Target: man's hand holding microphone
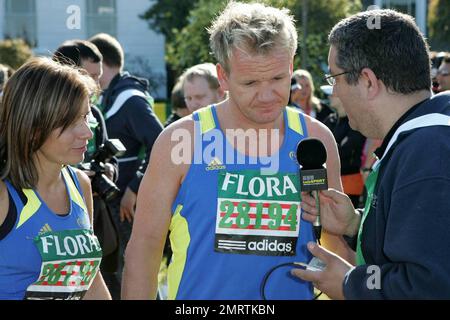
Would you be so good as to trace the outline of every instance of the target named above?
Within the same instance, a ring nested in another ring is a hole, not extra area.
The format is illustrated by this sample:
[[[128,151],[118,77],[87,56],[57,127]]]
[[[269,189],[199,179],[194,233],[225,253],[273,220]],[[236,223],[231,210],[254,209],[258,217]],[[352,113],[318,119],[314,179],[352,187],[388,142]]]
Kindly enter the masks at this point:
[[[337,235],[346,235],[350,237],[355,236],[358,232],[361,216],[354,208],[350,198],[345,194],[334,189],[320,190],[319,192],[320,212],[320,216],[322,227],[330,233]],[[316,207],[316,199],[308,192],[302,192],[302,200],[301,207],[303,211],[302,217],[307,221],[314,223],[319,215],[319,211]]]
[[[323,190],[319,186],[315,191],[302,189],[302,201],[301,205],[303,219],[310,222],[315,226],[319,224],[328,232],[332,234],[352,236],[357,235],[361,218],[359,213],[355,210],[349,197],[343,193],[333,189]],[[343,259],[314,242],[308,244],[308,250],[316,257],[323,261],[326,266],[322,271],[314,271],[298,268],[291,270],[292,274],[306,281],[312,282],[315,287],[323,292],[333,299],[344,299],[343,288],[343,283],[346,273],[354,267]],[[317,169],[315,163],[320,161],[320,165],[326,161],[326,151],[321,141],[316,139],[310,138],[301,141],[297,150],[297,158],[302,166],[302,170]],[[325,157],[323,157],[323,150],[325,150]],[[319,159],[314,158],[317,154]]]

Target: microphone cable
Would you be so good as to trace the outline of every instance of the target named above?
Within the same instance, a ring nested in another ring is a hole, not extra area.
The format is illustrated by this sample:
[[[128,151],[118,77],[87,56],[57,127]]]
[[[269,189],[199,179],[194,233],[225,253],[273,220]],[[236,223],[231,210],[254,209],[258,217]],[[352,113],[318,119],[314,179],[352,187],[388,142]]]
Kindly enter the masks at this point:
[[[266,301],[267,299],[265,293],[265,287],[267,283],[267,281],[270,276],[276,269],[287,266],[290,266],[298,268],[300,266],[299,265],[293,262],[289,262],[287,263],[283,263],[276,266],[270,269],[265,275],[262,281],[260,289],[260,292],[262,299]],[[316,300],[322,293],[321,291],[311,300]]]
[[[297,146],[296,157],[297,160],[302,169],[300,183],[301,181],[301,188],[305,187],[304,191],[309,191],[313,196],[315,200],[319,215],[312,225],[314,234],[319,245],[320,245],[320,240],[322,228],[320,221],[320,209],[319,190],[323,190],[328,189],[326,170],[323,165],[326,163],[327,157],[327,152],[325,147],[320,140],[313,138],[308,138],[300,141]],[[288,262],[277,265],[268,271],[263,278],[260,289],[260,293],[263,300],[267,300],[265,294],[265,287],[268,279],[276,269],[286,266],[299,267],[299,263],[293,262]],[[319,292],[312,300],[316,300],[323,292]],[[310,266],[307,264],[303,264],[303,267]]]
[[[265,287],[270,276],[276,269],[286,266],[290,266],[298,268],[301,266],[293,262],[289,262],[287,263],[283,263],[271,268],[265,275],[261,283],[260,290],[260,294],[263,300],[267,300],[265,293]],[[319,230],[317,230],[314,226],[314,232],[316,236],[316,240],[319,245],[321,245],[320,239],[321,231],[321,226]],[[317,300],[318,297],[322,295],[322,294],[321,290],[312,300]]]
[[[320,206],[319,191],[317,190],[313,190],[315,191],[310,192],[310,194],[315,200],[315,205],[317,209],[319,214],[316,219],[317,220],[313,222],[313,228],[315,236],[319,245],[321,244],[320,242],[322,227],[320,219]]]
[[[271,274],[277,269],[286,266],[290,266],[298,268],[300,266],[294,262],[289,262],[287,263],[283,263],[271,268],[265,275],[261,283],[260,290],[260,294],[263,300],[267,300],[266,296],[265,295],[265,287],[267,283],[267,281]],[[320,239],[321,235],[321,226],[315,227],[317,226],[313,226],[313,230],[316,237],[316,240],[319,245],[321,245]],[[320,292],[311,300],[317,300],[318,297],[322,295],[322,291],[318,291]]]

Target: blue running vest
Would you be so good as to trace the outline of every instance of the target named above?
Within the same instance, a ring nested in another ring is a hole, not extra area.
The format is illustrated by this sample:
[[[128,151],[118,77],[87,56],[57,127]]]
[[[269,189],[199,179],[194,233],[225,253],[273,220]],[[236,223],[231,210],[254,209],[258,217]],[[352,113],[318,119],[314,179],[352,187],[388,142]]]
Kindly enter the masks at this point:
[[[31,189],[23,189],[20,194],[9,182],[5,181],[8,191],[11,206],[15,206],[17,216],[14,226],[4,239],[0,240],[0,299],[81,299],[87,291],[99,269],[101,258],[101,250],[98,240],[93,234],[89,217],[76,173],[69,166],[62,170],[63,177],[70,201],[70,212],[64,216],[59,216],[50,210],[37,192]]]
[[[296,159],[296,150],[298,142],[307,137],[305,118],[301,113],[289,107],[284,110],[285,135],[279,151],[271,157],[251,157],[238,153],[225,138],[218,121],[215,106],[209,106],[194,113],[195,127],[194,159],[172,205],[173,213],[170,226],[170,238],[173,254],[168,271],[168,299],[225,299],[254,300],[261,299],[260,288],[265,274],[273,267],[288,262],[309,262],[311,256],[306,247],[307,242],[315,240],[311,223],[301,219],[299,166]],[[290,275],[291,266],[279,268],[272,273],[266,284],[265,293],[267,299],[313,299],[312,285]],[[279,167],[269,165],[269,161],[278,158]]]

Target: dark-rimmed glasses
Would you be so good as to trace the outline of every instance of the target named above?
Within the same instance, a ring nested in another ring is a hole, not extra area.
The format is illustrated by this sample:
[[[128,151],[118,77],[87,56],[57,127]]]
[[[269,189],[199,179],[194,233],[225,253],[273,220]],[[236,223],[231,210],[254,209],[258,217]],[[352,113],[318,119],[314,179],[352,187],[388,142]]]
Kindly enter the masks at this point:
[[[329,74],[325,74],[325,78],[324,78],[328,83],[329,85],[334,86],[336,82],[335,77],[346,74],[351,73],[348,71],[343,72],[338,74],[331,75]]]

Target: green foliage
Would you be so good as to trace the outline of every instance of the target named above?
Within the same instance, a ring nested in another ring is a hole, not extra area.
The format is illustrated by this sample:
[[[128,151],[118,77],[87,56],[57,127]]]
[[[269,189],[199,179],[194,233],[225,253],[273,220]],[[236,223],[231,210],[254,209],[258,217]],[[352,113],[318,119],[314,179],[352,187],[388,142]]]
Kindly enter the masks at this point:
[[[142,17],[155,19],[149,24],[166,35],[166,60],[178,76],[188,67],[203,62],[215,62],[214,56],[210,53],[209,42],[209,36],[206,30],[216,16],[225,6],[228,1],[220,0],[196,0],[191,2],[176,0],[160,0]],[[302,28],[303,0],[265,0],[264,2],[279,8],[284,7],[289,8],[297,23],[297,27],[299,34],[299,48],[295,63],[296,68],[307,68],[313,75],[317,87],[322,84],[323,70],[326,66],[329,47],[327,41],[327,36],[333,25],[341,19],[359,11],[362,6],[360,0],[307,0],[308,8],[307,33],[306,40]],[[307,64],[299,60],[304,43],[307,51]],[[252,0],[243,0],[247,3]]]
[[[307,1],[307,9],[308,17],[306,31],[306,41],[305,38],[305,30],[303,30],[303,4],[301,0],[294,1],[294,5],[291,9],[297,21],[297,26],[299,37],[299,48],[293,65],[297,69],[301,68],[310,71],[313,77],[316,89],[323,84],[323,75],[327,68],[327,60],[329,48],[328,39],[328,35],[334,25],[342,19],[360,11],[362,7],[360,0],[335,0],[331,1],[325,0],[321,0]],[[303,52],[306,48],[306,61],[302,61]]]
[[[14,69],[18,68],[30,58],[33,54],[30,48],[23,39],[8,39],[0,42],[0,63],[8,65]]]
[[[180,30],[174,29],[174,41],[167,43],[167,53],[166,57],[167,61],[176,72],[177,74],[181,74],[186,68],[199,63],[208,62],[215,62],[215,58],[211,52],[209,45],[209,35],[206,29],[211,25],[211,23],[220,11],[224,9],[227,3],[226,1],[212,0],[198,0],[193,9],[190,11],[188,24]],[[262,2],[279,7],[287,7],[292,6],[293,0],[266,0]],[[244,2],[250,2],[253,0],[241,0]]]
[[[197,2],[199,0],[158,0],[155,4],[150,7],[144,14],[140,15],[141,18],[148,21],[150,28],[163,34],[168,42],[173,41],[175,32],[181,29],[188,24],[188,18],[189,12]]]
[[[206,62],[215,62],[214,57],[210,52],[209,43],[209,35],[206,28],[210,26],[211,22],[220,11],[226,6],[222,1],[206,0],[199,0],[194,9],[190,12],[189,19],[189,24],[180,30],[175,30],[174,41],[167,44],[167,61],[178,74],[182,73],[184,69],[196,64]]]
[[[428,23],[429,27],[429,40],[432,50],[437,51],[450,51],[450,22],[448,18],[450,15],[450,2],[447,0],[430,0],[429,5]]]

